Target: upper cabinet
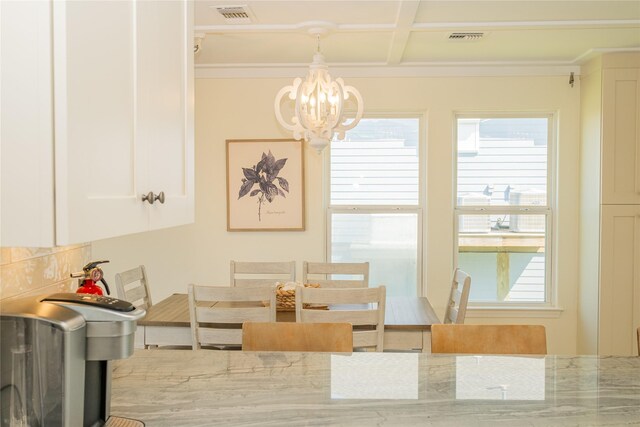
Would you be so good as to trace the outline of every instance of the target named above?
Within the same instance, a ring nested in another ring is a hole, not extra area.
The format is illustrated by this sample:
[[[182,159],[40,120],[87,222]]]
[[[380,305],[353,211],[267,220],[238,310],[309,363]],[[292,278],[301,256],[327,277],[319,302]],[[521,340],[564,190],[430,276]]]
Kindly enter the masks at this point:
[[[2,207],[0,243],[4,246],[52,246],[84,242],[194,222],[193,68],[192,5],[190,1],[60,2],[37,2],[2,2],[0,16],[2,20]],[[29,49],[24,48],[25,37],[32,42]],[[19,40],[14,49],[9,40]],[[9,57],[5,57],[5,46],[9,49]]]
[[[640,204],[640,64],[634,68],[603,68],[602,73],[602,187],[602,204]]]

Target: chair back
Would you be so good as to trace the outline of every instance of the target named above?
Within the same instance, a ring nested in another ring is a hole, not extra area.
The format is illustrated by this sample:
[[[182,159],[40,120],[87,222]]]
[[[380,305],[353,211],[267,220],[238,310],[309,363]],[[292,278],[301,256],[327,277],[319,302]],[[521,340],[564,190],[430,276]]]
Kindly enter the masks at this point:
[[[471,280],[471,277],[463,271],[457,268],[454,272],[451,287],[450,293],[446,309],[443,323],[448,324],[460,324],[464,323],[469,296]]]
[[[115,274],[116,290],[118,298],[129,302],[136,306],[146,310],[152,306],[152,304],[145,267],[141,265],[137,267],[123,272]]]
[[[383,351],[384,343],[384,327],[386,288],[382,286],[375,288],[354,288],[332,289],[315,288],[298,286],[296,290],[296,321],[304,323],[320,323],[347,322],[353,324],[353,348],[371,347],[378,351]],[[315,306],[329,306],[329,309],[312,308]]]
[[[467,325],[445,324],[434,324],[431,328],[431,353],[465,354],[532,354],[543,355],[547,354],[545,327],[540,325]]]
[[[283,262],[240,262],[231,260],[230,263],[230,282],[232,287],[248,287],[265,286],[270,287],[274,286],[276,282],[293,282],[295,279],[295,261]]]
[[[224,346],[233,345],[240,346],[242,342],[242,324],[247,321],[266,322],[275,322],[276,314],[275,291],[274,287],[237,288],[225,287],[201,286],[190,284],[188,288],[188,296],[193,350],[199,349],[203,346]],[[268,301],[268,307],[263,303]]]
[[[302,283],[317,283],[323,288],[367,287],[369,286],[369,262],[359,263],[318,263],[303,261]]]
[[[348,323],[304,323],[282,322],[267,323],[263,322],[247,322],[243,323],[242,342],[243,351],[287,351],[310,352],[351,352],[353,348],[353,340],[352,325]]]

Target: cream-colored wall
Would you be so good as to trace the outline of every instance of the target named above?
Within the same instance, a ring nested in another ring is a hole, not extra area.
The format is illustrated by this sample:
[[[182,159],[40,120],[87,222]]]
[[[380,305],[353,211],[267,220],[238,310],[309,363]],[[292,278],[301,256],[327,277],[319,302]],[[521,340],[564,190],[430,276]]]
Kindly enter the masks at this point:
[[[10,248],[6,247],[0,248],[0,301],[40,294],[60,292],[73,292],[77,287],[77,279],[70,279],[70,273],[81,271],[83,266],[91,259],[91,244],[84,244],[64,247],[48,248]]]
[[[448,294],[453,263],[452,171],[453,165],[452,128],[456,111],[550,111],[558,114],[558,201],[554,252],[558,260],[554,270],[558,303],[564,310],[558,318],[475,318],[473,311],[467,315],[468,323],[528,323],[545,324],[548,328],[549,352],[571,354],[576,352],[578,226],[579,210],[578,190],[580,90],[578,81],[572,89],[568,84],[568,76],[531,77],[349,78],[346,82],[356,87],[363,95],[366,113],[387,112],[422,113],[427,118],[427,192],[424,228],[426,236],[424,282],[426,293],[438,313],[442,315]],[[276,123],[273,112],[273,100],[277,91],[292,79],[197,79],[196,84],[196,221],[194,225],[94,242],[93,251],[96,258],[112,259],[105,268],[108,279],[116,272],[141,264],[147,265],[153,298],[158,301],[174,292],[185,292],[188,282],[223,285],[228,283],[229,260],[295,260],[299,269],[303,260],[323,260],[325,255],[325,231],[323,155],[310,150],[305,153],[306,230],[302,232],[226,232],[225,139],[242,139],[290,137]]]

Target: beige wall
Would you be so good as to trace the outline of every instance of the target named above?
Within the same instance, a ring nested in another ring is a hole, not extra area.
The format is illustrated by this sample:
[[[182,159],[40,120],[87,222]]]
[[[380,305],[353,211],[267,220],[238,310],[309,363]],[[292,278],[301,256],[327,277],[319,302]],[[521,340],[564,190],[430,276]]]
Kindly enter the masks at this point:
[[[478,312],[468,313],[468,323],[528,323],[545,324],[548,328],[549,352],[571,354],[576,352],[576,313],[578,258],[580,95],[579,82],[571,89],[567,76],[532,77],[350,78],[346,81],[360,90],[365,102],[365,112],[403,112],[424,114],[426,118],[427,205],[425,210],[424,287],[438,314],[443,315],[454,260],[453,251],[452,184],[453,157],[452,134],[454,112],[460,111],[551,111],[557,113],[559,122],[557,211],[553,253],[557,260],[554,270],[558,304],[565,310],[556,318],[524,317],[477,318]],[[279,88],[290,83],[292,79],[197,79],[196,84],[196,221],[194,225],[93,242],[94,257],[111,259],[112,263],[105,266],[107,278],[113,278],[114,273],[143,263],[147,266],[153,299],[158,301],[175,292],[185,292],[189,282],[216,285],[228,284],[229,260],[295,260],[299,270],[303,260],[323,260],[325,255],[325,216],[323,200],[324,182],[323,155],[308,149],[305,154],[306,206],[306,232],[226,232],[225,139],[242,139],[290,137],[276,123],[273,112],[273,100]]]
[[[91,244],[84,244],[64,247],[50,248],[0,248],[0,301],[40,294],[59,292],[73,292],[77,287],[77,280],[69,277],[72,272],[82,271],[82,267],[91,259]]]

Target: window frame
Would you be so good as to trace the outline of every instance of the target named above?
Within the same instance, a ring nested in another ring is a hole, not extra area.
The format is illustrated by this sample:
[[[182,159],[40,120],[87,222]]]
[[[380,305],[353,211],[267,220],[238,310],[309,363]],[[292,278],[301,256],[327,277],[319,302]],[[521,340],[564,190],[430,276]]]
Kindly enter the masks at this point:
[[[467,306],[471,309],[557,309],[557,288],[554,280],[556,268],[554,239],[556,223],[556,208],[555,201],[557,173],[556,163],[557,133],[558,126],[556,113],[547,111],[535,112],[520,111],[516,112],[467,112],[454,112],[453,121],[453,192],[452,190],[454,251],[453,255],[454,265],[458,266],[459,244],[459,215],[480,214],[501,214],[518,215],[529,214],[545,216],[545,301],[516,302],[508,301],[469,301]],[[509,119],[546,118],[548,122],[547,135],[547,149],[546,206],[525,205],[521,206],[488,206],[458,205],[458,119],[474,119]]]
[[[416,296],[421,297],[426,295],[423,284],[424,264],[424,245],[425,241],[424,230],[424,215],[425,209],[427,180],[426,171],[426,136],[427,132],[426,125],[426,117],[424,113],[372,113],[364,115],[362,119],[418,119],[418,203],[414,205],[331,205],[331,155],[330,146],[324,153],[324,177],[323,181],[325,185],[324,194],[324,205],[326,209],[325,224],[325,255],[328,263],[332,258],[332,223],[331,219],[334,214],[412,213],[417,215],[417,250],[416,257],[417,263],[416,270]],[[343,141],[332,141],[331,143],[339,144]]]

